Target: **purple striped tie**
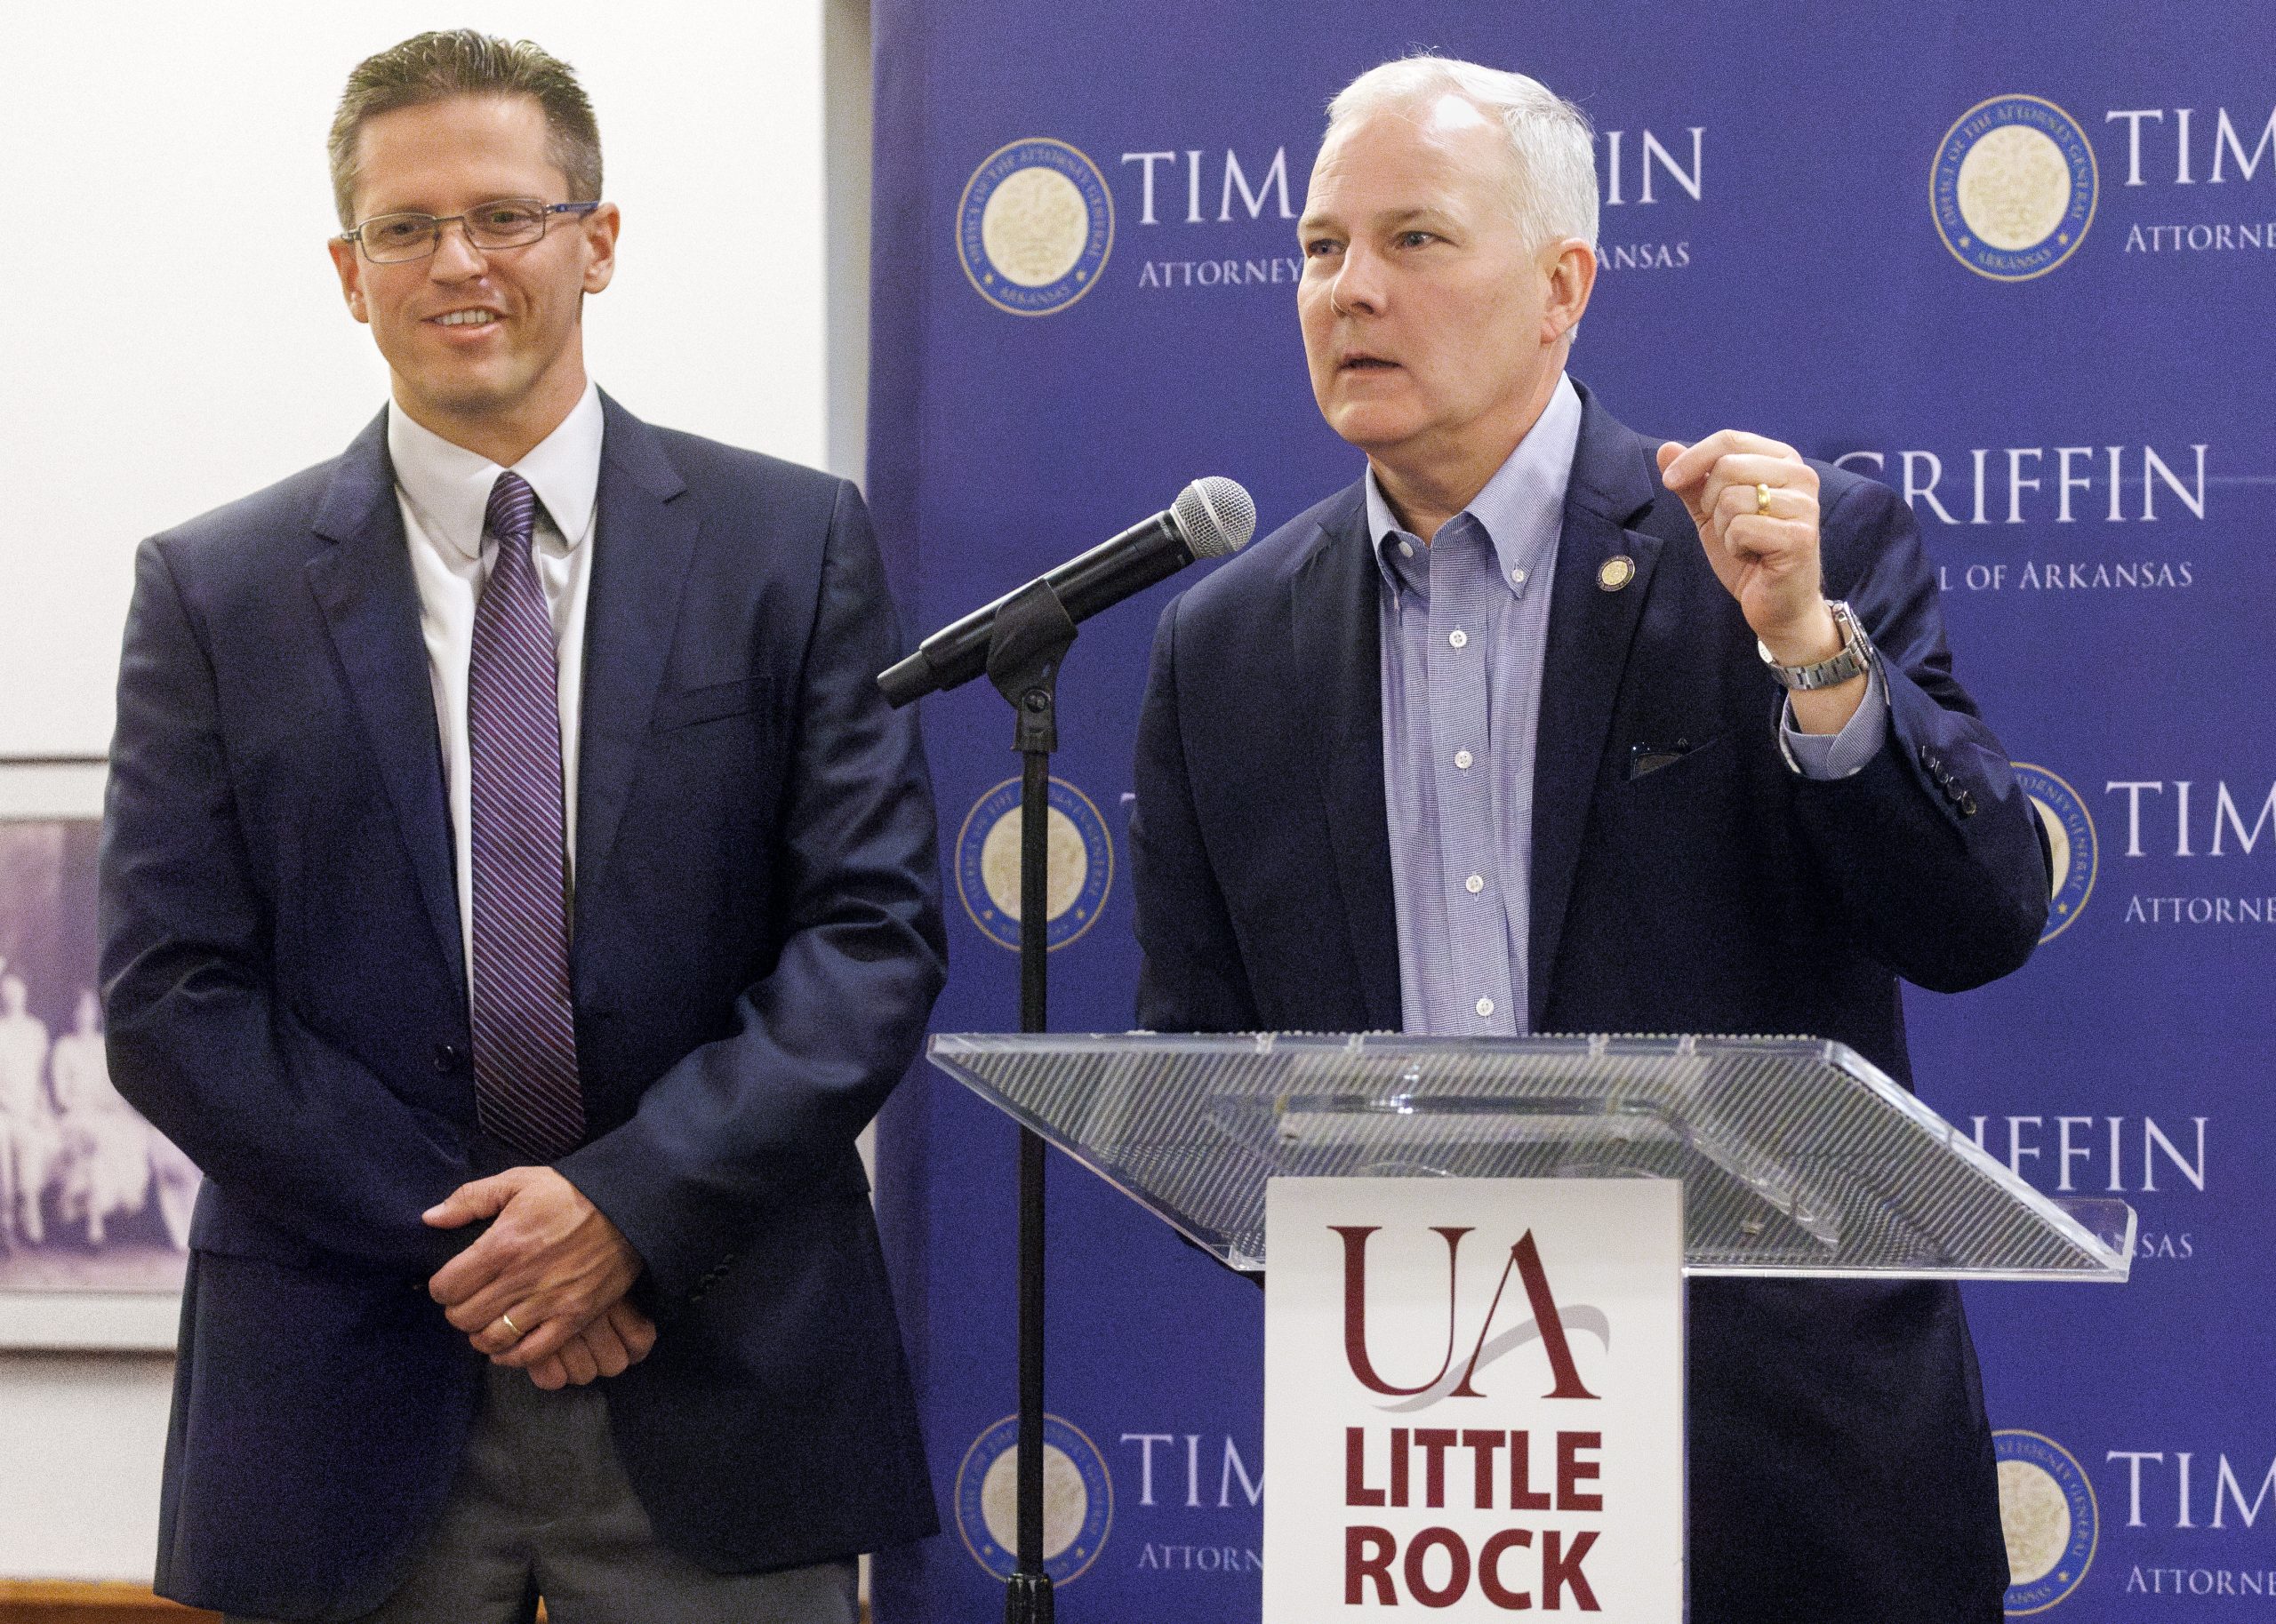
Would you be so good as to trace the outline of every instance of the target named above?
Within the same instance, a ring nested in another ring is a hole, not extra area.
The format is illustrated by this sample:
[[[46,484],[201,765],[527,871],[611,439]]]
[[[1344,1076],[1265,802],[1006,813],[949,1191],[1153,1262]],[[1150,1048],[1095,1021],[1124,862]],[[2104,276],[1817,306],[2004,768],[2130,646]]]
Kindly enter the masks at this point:
[[[562,764],[552,620],[532,555],[537,495],[523,477],[506,470],[495,481],[485,515],[485,530],[499,540],[495,564],[477,600],[469,683],[473,919],[473,1055],[480,1122],[493,1137],[533,1163],[546,1163],[579,1145],[584,1133],[568,969]]]

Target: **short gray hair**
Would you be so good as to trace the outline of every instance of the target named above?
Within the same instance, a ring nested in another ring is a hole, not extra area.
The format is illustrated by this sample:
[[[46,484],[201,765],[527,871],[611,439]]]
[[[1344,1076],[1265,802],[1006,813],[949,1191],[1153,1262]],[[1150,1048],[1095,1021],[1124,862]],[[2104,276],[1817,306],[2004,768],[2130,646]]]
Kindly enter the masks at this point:
[[[1527,76],[1428,53],[1418,53],[1370,68],[1340,91],[1328,104],[1328,134],[1360,116],[1386,108],[1408,108],[1447,92],[1455,93],[1497,117],[1507,134],[1511,162],[1508,189],[1511,212],[1529,250],[1571,236],[1596,245],[1599,212],[1592,129],[1582,110]]]

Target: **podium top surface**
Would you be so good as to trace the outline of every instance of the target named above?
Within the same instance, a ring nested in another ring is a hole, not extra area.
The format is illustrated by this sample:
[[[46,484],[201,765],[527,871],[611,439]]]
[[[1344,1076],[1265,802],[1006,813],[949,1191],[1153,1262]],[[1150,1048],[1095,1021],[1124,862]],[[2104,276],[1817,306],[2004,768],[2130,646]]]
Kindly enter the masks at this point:
[[[2056,1201],[2035,1190],[1887,1076],[1845,1046],[1819,1039],[1596,1036],[1440,1039],[1388,1035],[948,1035],[929,1040],[931,1060],[1236,1269],[1266,1268],[1265,1187],[1271,1177],[1657,1177],[1684,1181],[1687,1274],[2124,1281],[2134,1247],[2134,1213],[2119,1200]]]

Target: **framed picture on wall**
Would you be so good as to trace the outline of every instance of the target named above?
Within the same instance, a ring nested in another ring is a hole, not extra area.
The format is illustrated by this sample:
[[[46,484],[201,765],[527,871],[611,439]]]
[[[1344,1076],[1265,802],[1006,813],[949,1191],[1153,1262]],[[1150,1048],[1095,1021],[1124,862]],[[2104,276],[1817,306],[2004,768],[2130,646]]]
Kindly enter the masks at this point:
[[[174,1341],[197,1170],[119,1096],[108,1076],[97,986],[96,870],[105,771],[101,759],[0,758],[0,1348],[171,1348]]]

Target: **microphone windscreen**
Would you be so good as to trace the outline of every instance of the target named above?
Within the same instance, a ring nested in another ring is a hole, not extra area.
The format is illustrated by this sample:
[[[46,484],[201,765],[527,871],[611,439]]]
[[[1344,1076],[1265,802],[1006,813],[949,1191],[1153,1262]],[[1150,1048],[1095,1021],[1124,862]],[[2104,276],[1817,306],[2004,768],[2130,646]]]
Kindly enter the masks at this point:
[[[1239,550],[1252,538],[1256,515],[1251,496],[1234,480],[1222,476],[1207,476],[1191,483],[1181,492],[1173,505],[1172,512],[1197,558],[1220,556]]]

